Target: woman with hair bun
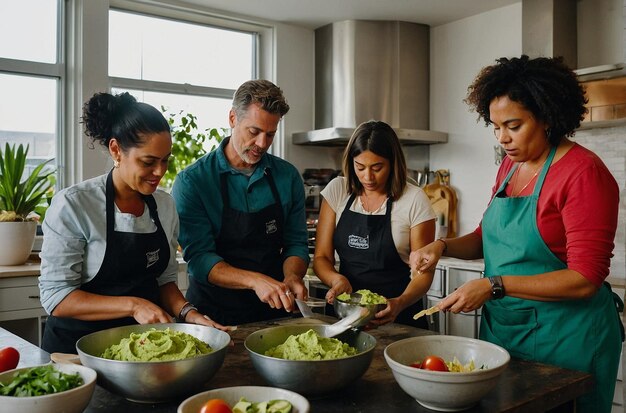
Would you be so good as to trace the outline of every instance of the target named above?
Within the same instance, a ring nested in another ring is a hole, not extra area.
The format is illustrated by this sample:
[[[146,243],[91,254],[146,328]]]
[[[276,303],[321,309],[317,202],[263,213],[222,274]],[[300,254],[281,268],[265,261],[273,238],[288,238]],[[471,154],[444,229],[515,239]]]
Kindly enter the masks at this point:
[[[184,297],[176,284],[178,268],[176,254],[179,225],[174,203],[170,195],[158,189],[159,183],[167,169],[172,143],[169,124],[160,112],[150,105],[139,102],[127,92],[116,96],[98,92],[84,105],[82,118],[87,137],[107,148],[115,166],[107,174],[87,180],[60,191],[54,196],[43,224],[44,239],[41,254],[40,296],[43,307],[50,315],[46,322],[42,348],[49,352],[74,353],[76,341],[86,334],[105,329],[129,324],[170,323],[176,316],[182,321],[226,329],[199,313]]]

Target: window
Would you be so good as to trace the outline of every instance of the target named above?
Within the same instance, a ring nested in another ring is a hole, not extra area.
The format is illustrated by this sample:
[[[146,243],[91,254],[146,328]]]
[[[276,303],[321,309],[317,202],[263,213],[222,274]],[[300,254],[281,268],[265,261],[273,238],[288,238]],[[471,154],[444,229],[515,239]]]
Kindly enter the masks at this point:
[[[128,91],[137,98],[158,108],[165,107],[168,113],[189,112],[196,116],[199,129],[228,128],[228,115],[234,91],[242,83],[257,76],[256,52],[257,34],[253,32],[240,31],[180,20],[175,20],[143,14],[113,9],[109,13],[109,72],[113,93]]]
[[[31,168],[46,160],[53,159],[56,167],[60,168],[60,137],[61,133],[60,108],[64,69],[60,51],[62,42],[62,2],[57,0],[0,1],[0,15],[3,19],[0,28],[0,72],[0,148],[4,149],[5,143],[29,145],[29,164]]]

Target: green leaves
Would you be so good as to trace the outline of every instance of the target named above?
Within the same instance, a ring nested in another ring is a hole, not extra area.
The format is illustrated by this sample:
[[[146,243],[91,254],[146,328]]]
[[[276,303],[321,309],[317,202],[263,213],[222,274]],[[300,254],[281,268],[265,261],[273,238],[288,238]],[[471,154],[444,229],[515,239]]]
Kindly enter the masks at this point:
[[[40,164],[27,176],[22,180],[24,174],[29,146],[25,147],[21,144],[15,150],[15,145],[10,145],[6,142],[4,152],[0,154],[0,210],[5,211],[13,211],[17,216],[16,220],[21,221],[26,220],[28,215],[36,209],[36,208],[49,193],[54,184],[54,168],[45,168],[50,159]]]
[[[177,114],[169,113],[167,120],[171,127],[172,143],[172,156],[168,165],[168,169],[161,182],[161,185],[166,188],[171,188],[177,174],[185,168],[207,153],[213,151],[228,134],[228,129],[218,128],[206,129],[203,131],[199,131],[196,123],[197,117],[190,113],[184,113],[181,111]],[[161,107],[162,112],[166,112],[167,108]]]
[[[6,396],[25,397],[39,396],[49,394],[65,391],[79,386],[83,384],[83,380],[78,373],[72,374],[63,373],[54,368],[53,365],[44,365],[46,366],[35,367],[16,374],[11,382],[5,385],[0,382],[0,395]]]

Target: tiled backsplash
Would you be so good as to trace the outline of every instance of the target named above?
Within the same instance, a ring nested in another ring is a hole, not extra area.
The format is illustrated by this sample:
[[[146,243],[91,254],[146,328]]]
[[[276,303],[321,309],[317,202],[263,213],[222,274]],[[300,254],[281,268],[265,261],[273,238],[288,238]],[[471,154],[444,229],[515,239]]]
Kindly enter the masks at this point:
[[[614,257],[611,262],[611,273],[608,280],[613,284],[623,286],[626,282],[626,160],[626,123],[621,123],[613,127],[578,130],[573,140],[596,153],[602,159],[614,176],[620,189],[620,200],[618,226],[615,241]]]

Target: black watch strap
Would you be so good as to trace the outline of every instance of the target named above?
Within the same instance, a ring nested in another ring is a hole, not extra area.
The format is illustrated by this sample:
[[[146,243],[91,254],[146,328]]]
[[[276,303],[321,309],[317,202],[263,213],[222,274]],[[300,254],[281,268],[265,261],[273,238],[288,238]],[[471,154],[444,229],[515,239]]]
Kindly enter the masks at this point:
[[[491,299],[500,299],[504,297],[505,295],[505,291],[502,280],[501,276],[493,276],[488,278],[491,284]]]

